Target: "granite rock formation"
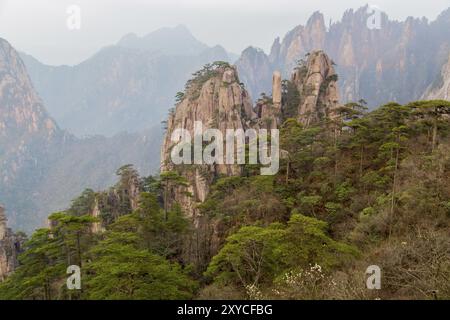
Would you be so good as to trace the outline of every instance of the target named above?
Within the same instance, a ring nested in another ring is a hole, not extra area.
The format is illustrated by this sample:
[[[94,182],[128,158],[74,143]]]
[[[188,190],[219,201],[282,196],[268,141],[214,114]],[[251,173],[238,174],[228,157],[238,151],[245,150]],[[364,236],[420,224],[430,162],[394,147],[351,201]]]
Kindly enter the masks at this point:
[[[423,98],[425,100],[433,100],[437,99],[446,100],[450,100],[450,53],[449,56],[448,61],[443,65],[442,70],[438,77],[428,89]]]
[[[337,86],[337,75],[334,69],[332,60],[322,51],[315,51],[308,55],[308,60],[304,63],[295,68],[290,81],[295,84],[300,94],[300,104],[298,110],[298,118],[299,122],[303,123],[306,127],[325,118],[333,118],[333,113],[339,106],[339,94]]]
[[[225,138],[227,129],[275,129],[279,127],[283,110],[282,76],[280,72],[274,72],[272,76],[272,96],[262,95],[253,108],[249,94],[240,82],[236,68],[225,63],[217,63],[197,73],[195,78],[189,81],[184,94],[168,118],[166,135],[163,143],[161,155],[161,173],[176,172],[186,180],[187,184],[170,185],[166,191],[165,200],[168,209],[176,203],[180,205],[185,215],[191,219],[196,230],[201,230],[202,239],[187,239],[185,256],[187,260],[197,256],[196,251],[202,245],[202,252],[216,252],[219,245],[220,228],[213,219],[202,216],[199,207],[206,199],[214,182],[221,177],[240,176],[244,170],[241,164],[207,164],[199,163],[175,165],[172,160],[172,153],[177,143],[172,138],[179,140],[187,137],[191,144],[196,138],[196,122],[202,122],[202,129],[217,129]],[[298,107],[298,119],[306,126],[333,116],[333,110],[339,106],[339,96],[336,84],[337,78],[331,59],[322,51],[317,51],[310,54],[307,62],[294,70],[291,81],[303,98]],[[189,135],[179,133],[176,129],[185,129]],[[225,156],[227,147],[224,141],[223,153]],[[195,158],[190,155],[191,162]]]
[[[7,226],[7,220],[4,208],[0,205],[0,282],[2,281],[10,274],[14,271],[18,264],[17,258],[23,244],[23,242],[21,238],[13,233]]]
[[[340,77],[339,88],[343,103],[363,99],[368,102],[369,107],[373,108],[391,101],[406,103],[420,98],[441,72],[442,66],[447,60],[450,52],[450,39],[447,34],[450,27],[450,8],[440,14],[436,20],[430,21],[424,18],[409,18],[401,22],[389,19],[387,15],[381,12],[376,12],[368,5],[355,11],[351,10],[346,11],[341,20],[326,26],[323,14],[315,12],[304,26],[301,25],[288,32],[282,40],[278,38],[274,41],[270,54],[266,54],[260,50],[249,48],[243,52],[237,63],[238,70],[253,99],[256,100],[260,93],[270,90],[270,82],[259,80],[275,70],[280,70],[285,78],[289,76],[290,72],[307,53],[316,50],[323,50],[337,63],[336,70]],[[380,28],[368,28],[368,20],[376,14]]]
[[[184,99],[177,105],[175,110],[169,116],[167,123],[167,132],[162,148],[161,172],[173,171],[176,167],[171,163],[170,158],[171,149],[174,144],[171,140],[171,136],[175,129],[185,129],[194,137],[195,122],[202,122],[203,130],[210,129],[218,129],[225,136],[227,129],[245,129],[249,128],[252,120],[256,118],[248,93],[240,84],[236,70],[232,67],[227,65],[217,67],[211,71],[206,71],[191,81],[185,93]],[[218,164],[214,165],[196,164],[189,170],[184,170],[183,174],[189,182],[188,190],[181,191],[177,187],[172,192],[171,199],[181,204],[187,216],[196,216],[196,205],[205,200],[213,179],[219,175],[238,175],[242,172],[240,166],[235,165]],[[189,195],[184,191],[189,191]]]
[[[37,227],[45,225],[46,217],[52,212],[67,209],[71,200],[86,188],[100,190],[114,183],[114,172],[123,165],[133,163],[142,175],[147,175],[156,172],[159,166],[159,159],[151,158],[151,153],[159,149],[162,132],[159,128],[134,134],[119,134],[111,138],[97,136],[79,139],[60,128],[46,110],[28,75],[25,65],[19,55],[6,40],[0,39],[0,197],[8,209],[8,217],[11,228],[29,232]]]

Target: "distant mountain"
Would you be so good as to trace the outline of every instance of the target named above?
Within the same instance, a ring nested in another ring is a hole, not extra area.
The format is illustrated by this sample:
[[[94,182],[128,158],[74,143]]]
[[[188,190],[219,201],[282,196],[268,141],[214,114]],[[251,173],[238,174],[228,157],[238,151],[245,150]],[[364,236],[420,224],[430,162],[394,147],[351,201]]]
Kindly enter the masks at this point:
[[[155,172],[159,169],[159,153],[162,130],[157,126],[142,133],[128,134],[119,134],[111,138],[96,136],[83,139],[79,139],[61,129],[49,115],[31,82],[24,64],[18,54],[7,41],[0,39],[0,202],[5,205],[11,227],[30,231],[36,227],[44,225],[47,216],[50,212],[66,208],[69,204],[71,199],[77,195],[85,188],[103,189],[112,183],[115,170],[125,164],[132,163],[145,175]]]
[[[268,57],[263,50],[254,47],[250,47],[243,51],[243,52],[236,64],[237,64],[240,74],[241,81],[245,84],[253,99],[257,99],[261,93],[270,93],[272,89],[272,74],[274,69]]]
[[[165,55],[198,55],[209,48],[209,47],[195,38],[185,26],[181,25],[174,28],[162,28],[155,31],[142,37],[138,37],[135,33],[131,33],[123,37],[117,44],[119,46],[132,49],[138,49],[153,52],[158,52]]]
[[[280,70],[287,80],[300,59],[304,59],[306,54],[314,50],[324,50],[337,65],[336,70],[339,75],[340,93],[344,102],[365,99],[372,108],[392,100],[403,103],[420,98],[431,84],[436,80],[449,56],[450,50],[450,39],[447,34],[450,27],[450,9],[446,10],[434,21],[430,22],[425,19],[409,18],[402,22],[390,20],[386,14],[380,13],[380,29],[368,29],[367,22],[374,12],[366,6],[355,11],[351,10],[346,11],[341,21],[336,22],[327,27],[322,14],[318,12],[314,13],[305,26],[300,25],[287,33],[283,40],[275,39],[269,56],[253,48],[245,49],[237,64],[241,77],[249,88],[254,100],[261,92],[270,92],[270,83],[258,80],[276,70]]]
[[[228,61],[232,59],[225,49],[219,46],[209,47],[195,39],[185,27],[179,26],[174,28],[163,28],[142,37],[131,34],[124,37],[115,45],[104,48],[91,58],[74,67],[62,66],[57,67],[44,65],[29,55],[22,54],[32,80],[50,113],[62,128],[68,130],[78,136],[97,134],[112,136],[120,132],[137,132],[159,124],[166,116],[169,109],[174,103],[174,95],[183,88],[185,83],[193,73],[207,63],[219,60]]]

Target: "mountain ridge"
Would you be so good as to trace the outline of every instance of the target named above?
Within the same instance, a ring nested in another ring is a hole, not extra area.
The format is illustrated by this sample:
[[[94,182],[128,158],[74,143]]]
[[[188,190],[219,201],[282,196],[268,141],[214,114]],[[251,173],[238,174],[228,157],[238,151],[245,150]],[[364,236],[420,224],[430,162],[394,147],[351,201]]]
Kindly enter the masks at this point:
[[[115,45],[106,46],[88,59],[75,66],[47,66],[26,54],[22,55],[34,84],[49,111],[55,118],[62,128],[66,129],[78,136],[99,134],[110,137],[119,132],[137,132],[159,124],[164,119],[176,93],[181,90],[192,73],[201,68],[204,64],[220,60],[229,61],[233,59],[222,46],[208,47],[193,37],[187,28],[181,26],[173,28],[163,28],[142,37],[127,35]],[[82,128],[77,124],[83,123]]]
[[[19,55],[6,40],[0,39],[0,195],[0,199],[7,209],[10,226],[14,229],[32,230],[36,227],[44,225],[48,212],[64,209],[69,205],[71,199],[87,187],[98,189],[104,188],[114,182],[114,173],[117,168],[129,163],[135,163],[137,168],[145,175],[157,171],[160,162],[150,156],[154,149],[158,150],[162,132],[160,127],[133,134],[118,134],[111,138],[97,136],[81,139],[61,129],[49,115],[31,82],[24,64]],[[101,163],[95,160],[99,158],[104,159]]]
[[[328,28],[325,24],[324,17],[319,11],[313,14],[305,25],[300,25],[287,32],[284,37],[275,39],[269,54],[264,53],[265,59],[271,62],[269,66],[263,65],[260,71],[263,75],[279,69],[286,79],[298,60],[303,59],[305,54],[313,50],[325,50],[335,63],[337,71],[340,76],[340,93],[345,103],[365,99],[371,108],[393,101],[404,103],[420,98],[438,74],[450,51],[450,41],[444,32],[450,27],[450,9],[443,11],[433,22],[423,18],[414,18],[410,17],[403,21],[390,20],[386,13],[380,12],[380,21],[381,29],[368,29],[367,22],[371,13],[367,12],[370,7],[366,6],[356,10],[350,9],[345,12],[341,20],[333,23]],[[237,63],[242,79],[258,79],[259,75],[244,63],[252,53],[246,50]],[[265,83],[248,83],[253,99],[270,88]],[[412,78],[416,80],[412,83],[408,80]]]

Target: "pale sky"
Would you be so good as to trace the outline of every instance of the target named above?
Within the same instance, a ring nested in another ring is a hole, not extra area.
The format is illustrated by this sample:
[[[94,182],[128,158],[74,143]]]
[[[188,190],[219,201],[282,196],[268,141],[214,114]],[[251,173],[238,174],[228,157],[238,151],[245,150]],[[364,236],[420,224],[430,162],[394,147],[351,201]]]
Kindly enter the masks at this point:
[[[326,21],[340,19],[345,10],[351,8],[356,9],[366,4],[376,5],[393,19],[402,20],[409,16],[420,17],[424,16],[433,21],[440,12],[450,7],[450,0],[376,0],[372,1],[362,0],[186,0],[0,0],[0,37],[4,38],[19,50],[29,53],[45,63],[56,65],[61,64],[76,64],[88,58],[102,47],[115,43],[124,35],[131,32],[143,35],[162,27],[171,27],[181,24],[186,25],[197,39],[209,45],[220,44],[233,53],[239,53],[250,44],[268,51],[275,37],[284,35],[296,25],[303,24],[314,11],[321,11],[325,16]],[[66,11],[69,6],[75,4],[81,8],[81,30],[69,31],[66,25],[68,15]]]

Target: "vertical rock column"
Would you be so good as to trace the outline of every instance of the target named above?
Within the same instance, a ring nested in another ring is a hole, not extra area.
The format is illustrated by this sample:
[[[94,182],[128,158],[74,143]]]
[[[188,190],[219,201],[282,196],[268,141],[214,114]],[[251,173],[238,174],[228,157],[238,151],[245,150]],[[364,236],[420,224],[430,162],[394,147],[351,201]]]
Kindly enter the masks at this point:
[[[7,220],[4,208],[0,206],[0,281],[2,281],[12,272],[13,272],[17,264],[16,239],[15,235],[7,227]]]
[[[337,87],[337,75],[334,69],[332,60],[322,51],[315,51],[310,54],[306,63],[295,70],[292,76],[291,81],[296,85],[301,97],[300,104],[298,110],[298,120],[306,127],[310,126],[326,119],[333,119],[335,116],[335,111],[340,107],[339,98],[339,93]]]
[[[7,226],[6,228],[7,219],[5,215],[5,211],[3,207],[0,206],[0,241],[4,239],[6,236]]]
[[[281,74],[279,71],[275,71],[273,74],[272,93],[273,105],[277,110],[281,109],[282,96],[281,89]]]

